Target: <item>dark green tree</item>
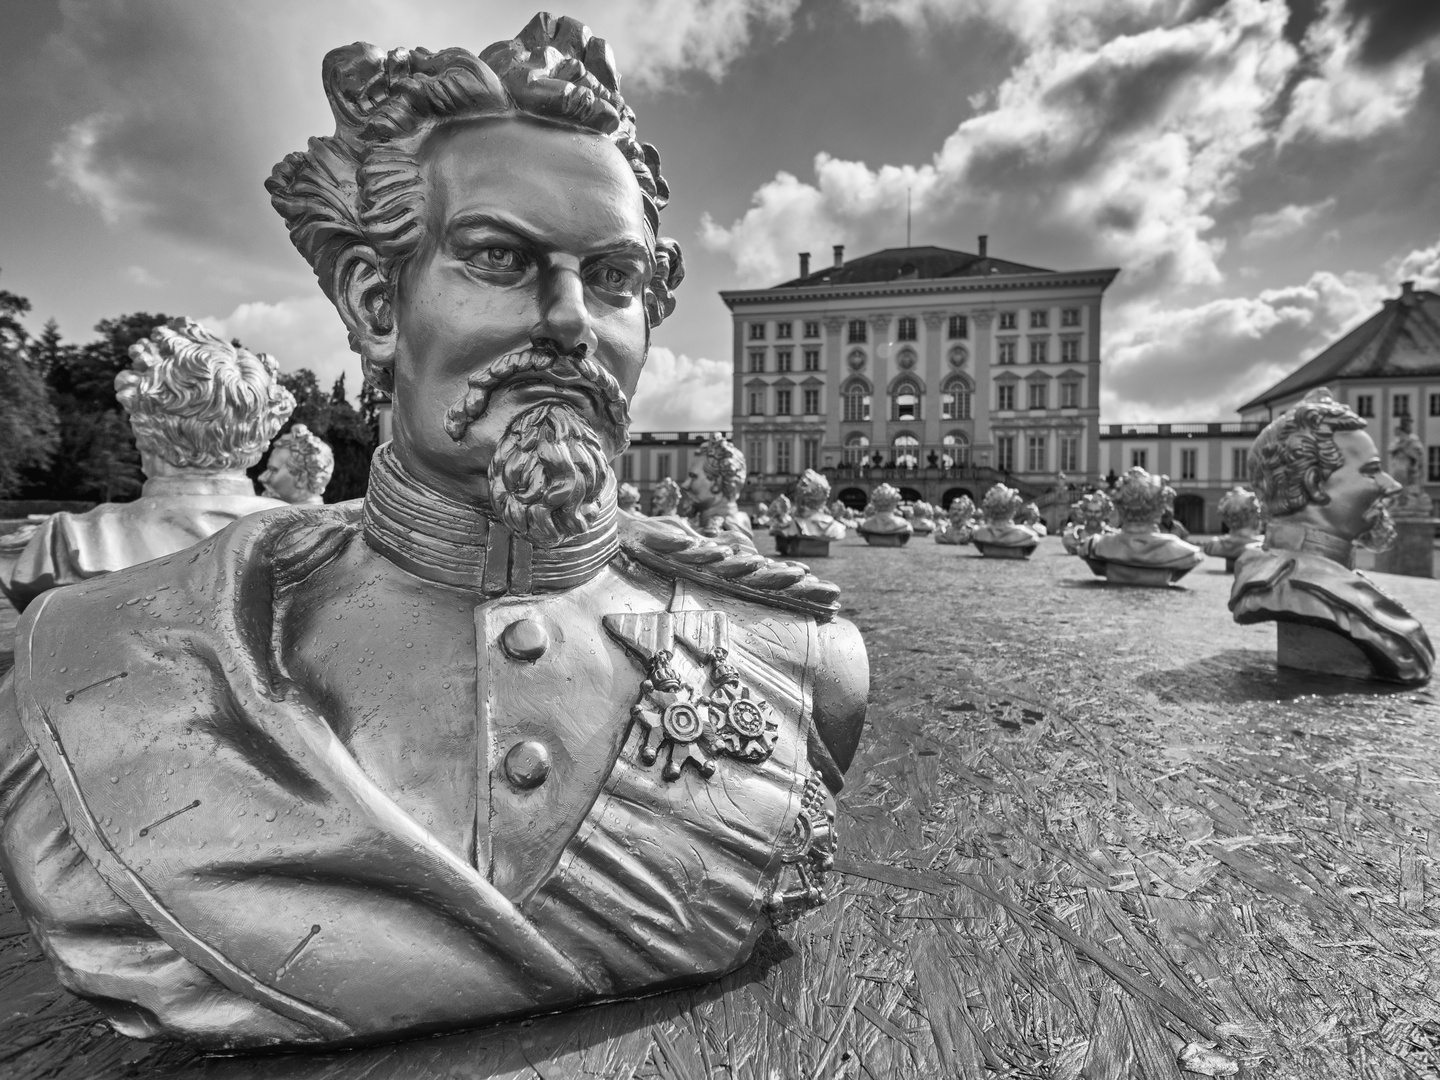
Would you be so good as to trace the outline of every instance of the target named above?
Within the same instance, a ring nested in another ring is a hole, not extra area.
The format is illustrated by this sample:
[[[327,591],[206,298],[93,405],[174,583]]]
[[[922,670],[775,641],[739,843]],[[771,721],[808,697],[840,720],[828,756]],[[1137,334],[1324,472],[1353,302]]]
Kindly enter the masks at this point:
[[[28,475],[48,467],[58,443],[59,419],[45,383],[35,366],[28,335],[19,318],[31,309],[28,299],[0,289],[0,497],[12,495],[24,486]]]

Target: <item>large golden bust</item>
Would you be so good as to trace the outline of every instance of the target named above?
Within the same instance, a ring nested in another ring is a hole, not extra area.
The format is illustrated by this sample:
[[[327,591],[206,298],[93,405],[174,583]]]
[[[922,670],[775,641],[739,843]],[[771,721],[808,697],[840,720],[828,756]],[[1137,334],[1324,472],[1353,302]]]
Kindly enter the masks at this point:
[[[804,571],[704,539],[682,522],[618,514],[610,460],[627,445],[628,401],[681,272],[678,246],[656,235],[666,192],[654,149],[638,142],[608,47],[577,22],[543,15],[484,54],[339,48],[323,64],[337,131],[277,167],[268,188],[359,350],[367,376],[394,395],[394,440],[379,450],[363,502],[287,508],[249,519],[176,556],[43,597],[21,623],[14,676],[0,687],[0,855],[12,893],[67,987],[92,999],[120,1031],[227,1048],[351,1043],[460,1026],[710,979],[744,962],[762,929],[820,903],[834,846],[833,802],[862,726],[869,674],[856,629],[837,617],[838,591]]]

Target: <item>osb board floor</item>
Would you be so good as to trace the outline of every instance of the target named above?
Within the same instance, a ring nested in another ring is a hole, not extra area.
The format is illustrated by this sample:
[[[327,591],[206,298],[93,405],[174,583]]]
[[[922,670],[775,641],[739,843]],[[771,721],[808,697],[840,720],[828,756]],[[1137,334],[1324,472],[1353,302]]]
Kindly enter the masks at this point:
[[[711,986],[514,1025],[344,1054],[221,1059],[113,1036],[89,1007],[61,992],[13,909],[0,916],[0,1075],[27,1077],[541,1078],[1040,1077],[1052,1078],[1411,1077],[1440,1074],[1440,909],[1433,886],[1440,857],[1440,712],[1435,691],[1384,692],[1345,681],[1276,676],[1273,627],[1235,627],[1224,606],[1230,582],[1214,559],[1169,590],[1107,588],[1050,538],[1029,562],[992,561],[918,537],[903,549],[871,549],[849,540],[815,568],[845,587],[846,614],[865,631],[873,669],[869,730],[841,801],[842,860],[830,905],[766,940],[748,967]],[[1440,629],[1440,582],[1376,576],[1434,629]]]

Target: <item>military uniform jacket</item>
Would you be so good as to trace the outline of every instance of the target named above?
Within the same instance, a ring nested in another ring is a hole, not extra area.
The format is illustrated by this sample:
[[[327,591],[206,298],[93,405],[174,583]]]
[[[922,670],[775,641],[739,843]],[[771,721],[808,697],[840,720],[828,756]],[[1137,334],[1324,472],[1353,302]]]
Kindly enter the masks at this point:
[[[797,567],[732,552],[668,525],[622,520],[620,550],[570,588],[484,596],[414,577],[371,549],[360,504],[264,512],[172,557],[45,595],[21,621],[14,672],[0,688],[0,861],[13,895],[66,987],[94,1001],[125,1034],[173,1036],[214,1047],[349,1043],[460,1026],[711,978],[743,963],[763,926],[821,899],[816,877],[830,855],[834,793],[858,739],[868,676],[854,627],[833,618],[835,592]]]

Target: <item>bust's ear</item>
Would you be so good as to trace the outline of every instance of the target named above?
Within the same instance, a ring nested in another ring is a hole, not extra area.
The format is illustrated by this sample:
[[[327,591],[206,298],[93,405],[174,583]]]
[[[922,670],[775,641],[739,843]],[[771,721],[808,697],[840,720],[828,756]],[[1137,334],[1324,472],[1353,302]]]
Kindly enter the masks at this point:
[[[379,272],[374,251],[367,246],[355,245],[346,251],[336,266],[332,297],[348,331],[351,348],[361,355],[364,375],[368,382],[384,392],[393,391],[396,336],[390,287]]]

